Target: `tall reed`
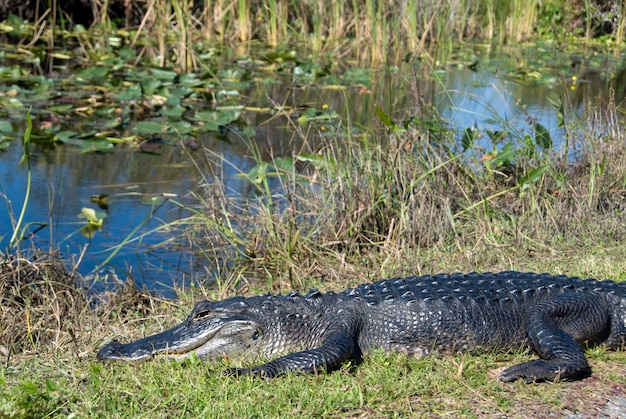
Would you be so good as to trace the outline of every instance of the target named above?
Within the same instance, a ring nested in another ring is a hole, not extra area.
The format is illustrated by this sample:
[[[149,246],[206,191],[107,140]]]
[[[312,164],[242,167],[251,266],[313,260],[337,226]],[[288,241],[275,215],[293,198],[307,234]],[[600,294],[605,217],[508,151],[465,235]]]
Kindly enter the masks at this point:
[[[359,60],[377,63],[402,59],[409,54],[429,56],[439,47],[461,40],[476,39],[501,43],[524,41],[537,33],[543,36],[551,32],[558,36],[570,31],[574,35],[579,24],[587,40],[591,39],[595,23],[601,16],[595,0],[582,0],[583,7],[582,14],[563,0],[554,0],[544,3],[520,0],[487,0],[479,2],[467,0],[393,0],[382,2],[374,0],[343,2],[317,0],[305,2],[290,0],[238,0],[231,2],[220,0],[197,2],[190,0],[145,0],[126,8],[125,22],[139,21],[139,26],[128,28],[136,31],[132,46],[141,38],[145,46],[142,53],[160,58],[159,64],[163,66],[173,64],[183,69],[194,68],[194,46],[202,47],[215,42],[243,45],[242,51],[249,51],[251,40],[270,46],[295,45],[318,54],[332,54],[338,57],[353,57]],[[110,0],[91,0],[96,24],[109,33],[115,29],[109,16]],[[49,25],[45,39],[53,49],[56,38],[50,28],[60,23],[65,15],[58,1],[52,1],[49,10],[37,12],[47,17]],[[620,9],[618,19],[613,29],[615,40],[619,43],[624,37],[624,12]],[[560,14],[558,28],[549,17],[556,11]],[[175,57],[174,63],[168,63],[170,55]]]

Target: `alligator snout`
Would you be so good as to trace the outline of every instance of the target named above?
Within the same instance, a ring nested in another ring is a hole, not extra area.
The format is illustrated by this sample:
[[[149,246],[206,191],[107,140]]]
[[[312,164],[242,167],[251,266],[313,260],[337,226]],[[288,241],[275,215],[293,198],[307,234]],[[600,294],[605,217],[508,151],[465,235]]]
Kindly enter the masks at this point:
[[[107,360],[116,361],[120,360],[127,361],[140,361],[149,359],[153,357],[153,352],[140,347],[132,349],[132,344],[124,344],[116,340],[113,340],[99,350],[96,356],[97,359],[103,361]]]

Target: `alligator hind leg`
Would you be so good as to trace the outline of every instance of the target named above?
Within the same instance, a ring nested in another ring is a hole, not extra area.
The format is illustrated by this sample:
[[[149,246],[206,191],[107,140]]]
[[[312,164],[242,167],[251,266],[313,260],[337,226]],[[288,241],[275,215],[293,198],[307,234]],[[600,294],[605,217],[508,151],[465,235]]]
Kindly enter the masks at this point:
[[[509,382],[522,378],[528,383],[536,381],[557,381],[563,379],[571,379],[582,378],[590,374],[591,370],[579,343],[597,344],[602,342],[608,337],[610,330],[610,317],[608,305],[604,299],[594,294],[583,294],[574,293],[562,295],[554,300],[542,302],[530,308],[526,318],[526,332],[533,348],[539,355],[541,359],[527,362],[513,366],[504,370],[500,376],[500,381]]]

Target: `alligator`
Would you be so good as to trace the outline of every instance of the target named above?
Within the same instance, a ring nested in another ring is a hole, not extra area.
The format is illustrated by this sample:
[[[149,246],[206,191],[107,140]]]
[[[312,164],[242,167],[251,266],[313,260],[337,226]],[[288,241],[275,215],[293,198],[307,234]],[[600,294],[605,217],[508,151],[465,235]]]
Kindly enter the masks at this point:
[[[114,340],[101,348],[97,355],[98,360],[138,361],[161,357],[181,359],[192,355],[207,360],[264,358],[270,362],[249,368],[231,368],[226,372],[235,375],[253,375],[270,378],[290,372],[315,373],[339,368],[348,360],[361,360],[363,355],[378,349],[421,357],[432,353],[447,354],[501,350],[515,351],[525,347],[535,351],[540,358],[506,368],[498,377],[504,383],[522,379],[526,382],[573,380],[590,376],[591,370],[584,353],[586,347],[599,345],[614,350],[624,349],[626,342],[626,283],[554,275],[507,271],[498,273],[443,274],[391,279],[362,285],[336,293],[312,290],[305,295],[295,292],[289,294],[231,298],[221,301],[200,301],[182,323],[158,334],[125,344]]]

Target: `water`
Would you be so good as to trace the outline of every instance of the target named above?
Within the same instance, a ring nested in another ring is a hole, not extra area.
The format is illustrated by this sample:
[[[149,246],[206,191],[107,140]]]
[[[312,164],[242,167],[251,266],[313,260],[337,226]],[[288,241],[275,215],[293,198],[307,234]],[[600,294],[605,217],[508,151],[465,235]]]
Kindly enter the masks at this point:
[[[162,157],[127,151],[104,154],[83,154],[69,147],[61,147],[45,150],[36,147],[32,157],[32,172],[31,189],[25,223],[43,222],[48,224],[47,228],[38,232],[34,240],[38,246],[45,248],[58,246],[64,254],[71,255],[76,259],[83,249],[88,246],[79,270],[82,274],[91,272],[105,260],[113,247],[117,245],[139,225],[143,224],[155,207],[141,202],[165,194],[182,195],[195,186],[196,180],[194,176],[185,176],[185,169],[173,165],[182,161],[180,150],[174,150]],[[193,260],[183,252],[154,252],[150,249],[165,238],[157,233],[126,245],[113,260],[109,269],[117,271],[123,278],[130,270],[138,281],[153,289],[172,284],[172,272],[188,273]],[[9,212],[18,215],[23,203],[27,180],[27,169],[25,165],[18,165],[22,147],[11,145],[7,152],[1,155],[0,179],[11,208],[0,206],[0,217],[3,221],[1,234],[3,247],[7,245],[11,231],[8,219]],[[105,220],[102,228],[91,240],[79,232],[85,221],[77,217],[83,207],[98,208],[90,200],[91,195],[108,194],[110,198]],[[186,215],[181,210],[169,203],[156,210],[156,217],[139,230],[139,234],[158,227],[158,221],[170,222]],[[21,245],[28,247],[28,240]]]
[[[201,151],[189,151],[181,145],[162,145],[156,154],[139,153],[129,148],[120,148],[112,153],[83,153],[71,146],[46,147],[34,144],[32,156],[32,187],[24,223],[47,223],[46,227],[21,244],[27,247],[32,240],[39,247],[56,246],[74,261],[84,252],[78,271],[87,275],[96,270],[124,278],[131,273],[139,284],[165,295],[173,295],[172,284],[184,284],[192,278],[212,277],[186,245],[162,245],[170,236],[155,231],[160,225],[178,220],[189,214],[169,201],[160,206],[151,198],[170,197],[181,203],[192,203],[187,194],[198,186],[201,177],[193,161],[206,158]],[[498,129],[505,123],[522,131],[532,133],[529,117],[537,120],[549,130],[558,148],[562,146],[561,129],[557,127],[556,109],[548,99],[567,98],[574,112],[582,113],[590,100],[608,100],[610,84],[600,73],[581,74],[577,80],[562,76],[540,83],[527,79],[520,80],[492,71],[473,71],[465,67],[445,71],[436,79],[414,76],[408,68],[392,74],[380,72],[370,85],[339,90],[313,87],[290,89],[289,79],[276,84],[256,83],[241,95],[248,98],[247,106],[268,106],[268,98],[289,105],[308,105],[321,109],[324,105],[368,128],[377,123],[374,106],[389,110],[396,119],[419,114],[425,105],[432,104],[459,134],[467,127]],[[12,232],[10,217],[18,217],[26,190],[27,168],[18,164],[22,152],[20,143],[16,140],[0,157],[0,186],[4,198],[0,207],[0,247],[6,248]],[[200,145],[225,158],[230,164],[224,165],[221,175],[231,194],[247,196],[253,187],[236,175],[251,170],[253,163],[241,142],[232,137],[230,143],[219,138],[206,135],[196,139]],[[262,123],[270,117],[261,113],[245,112],[246,123],[257,128],[256,141],[268,160],[270,149],[274,156],[291,155],[299,146],[290,131],[284,129],[285,120],[274,119],[268,124]],[[83,207],[97,208],[89,199],[97,194],[109,194],[109,204],[102,229],[90,240],[79,232],[85,221],[77,217]],[[118,244],[128,237],[134,238],[118,251],[107,266],[101,266]],[[492,146],[483,138],[479,144],[487,150]],[[32,224],[29,231],[33,231],[37,224]]]

